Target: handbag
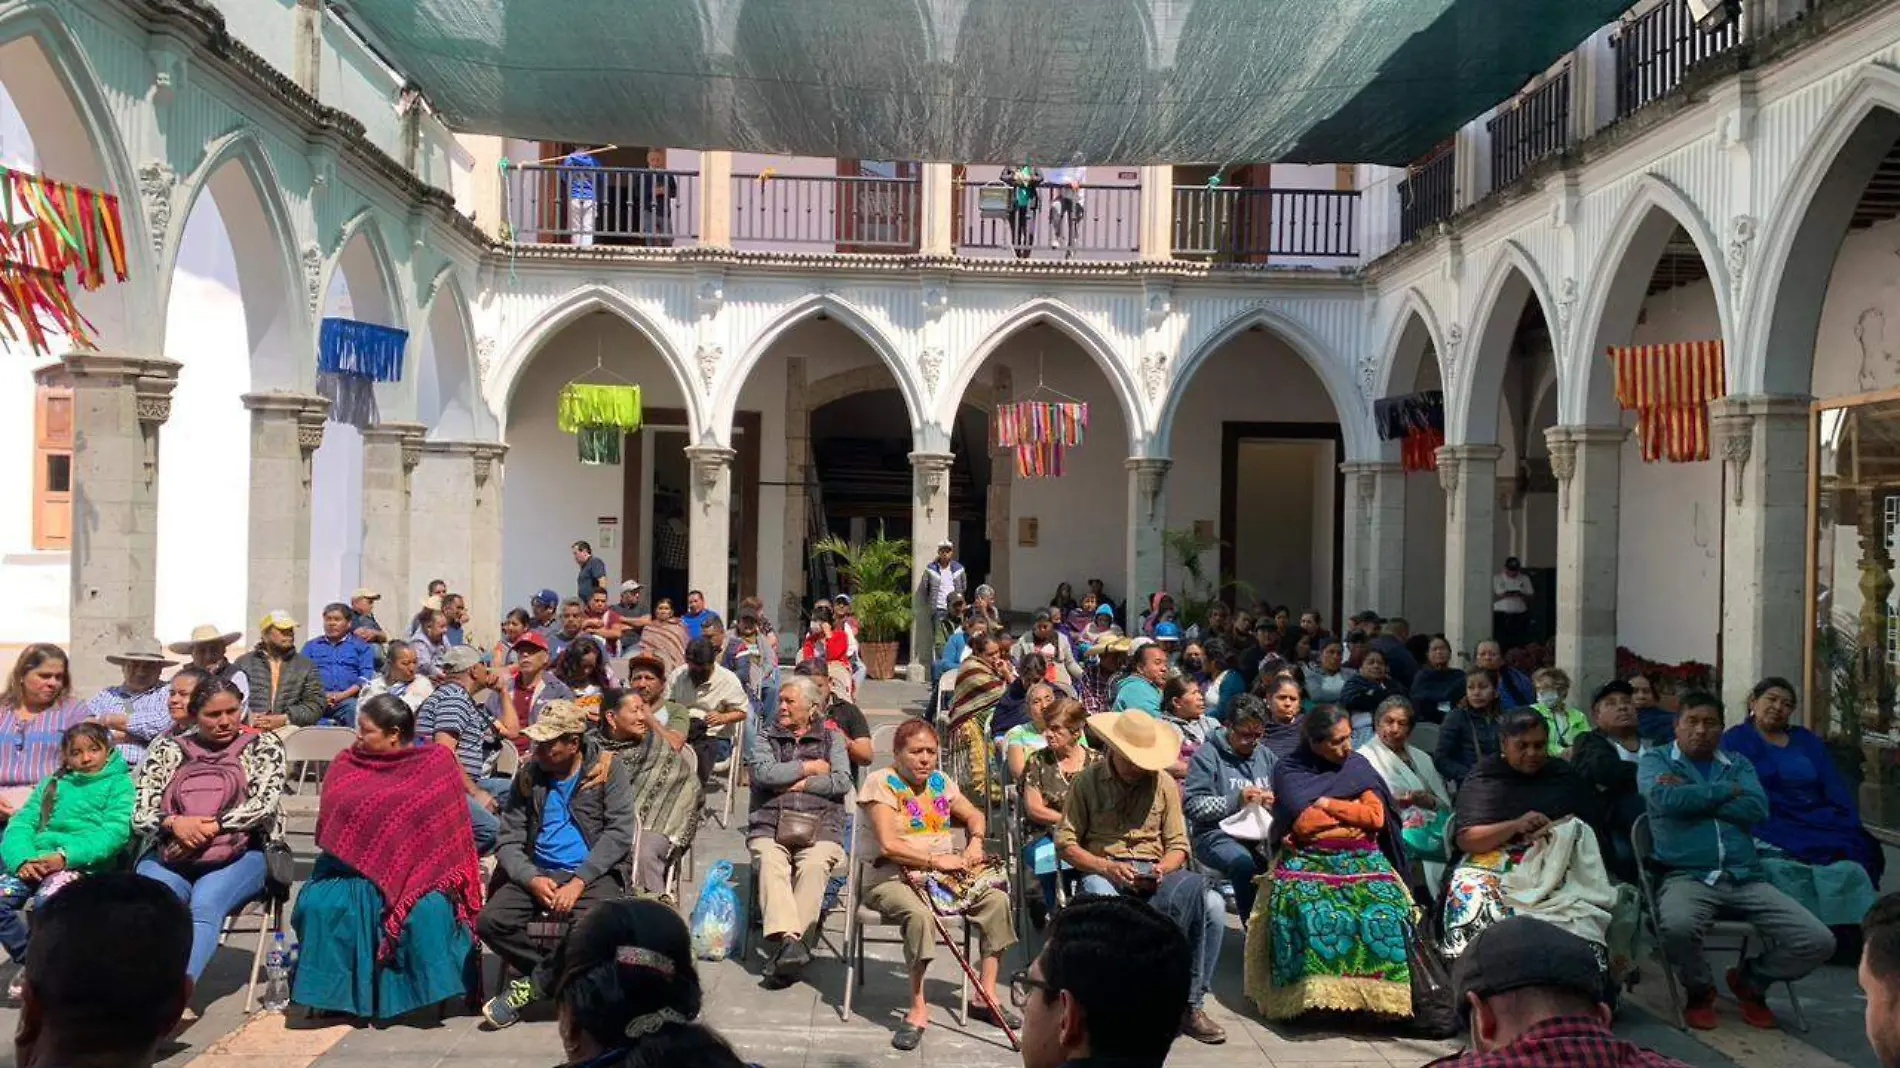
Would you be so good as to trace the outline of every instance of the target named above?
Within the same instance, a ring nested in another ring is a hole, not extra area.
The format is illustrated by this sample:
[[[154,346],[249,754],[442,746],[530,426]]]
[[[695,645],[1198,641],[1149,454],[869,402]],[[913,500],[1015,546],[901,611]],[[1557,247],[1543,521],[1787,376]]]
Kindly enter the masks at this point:
[[[295,862],[293,852],[287,843],[280,839],[271,839],[264,844],[266,871],[265,887],[267,895],[273,900],[281,903],[289,900],[295,880]]]
[[[1001,858],[986,856],[980,865],[968,867],[961,871],[913,871],[908,873],[912,882],[928,899],[938,915],[960,915],[975,903],[989,889],[1003,890],[1007,888],[1007,876]]]
[[[820,828],[820,818],[818,813],[807,811],[780,808],[773,841],[790,852],[796,852],[817,844]]]
[[[1444,955],[1427,914],[1422,910],[1414,910],[1413,937],[1407,942],[1407,957],[1412,1005],[1412,1025],[1420,1035],[1433,1039],[1443,1039],[1458,1034],[1463,1025],[1457,994],[1452,982],[1450,961]]]

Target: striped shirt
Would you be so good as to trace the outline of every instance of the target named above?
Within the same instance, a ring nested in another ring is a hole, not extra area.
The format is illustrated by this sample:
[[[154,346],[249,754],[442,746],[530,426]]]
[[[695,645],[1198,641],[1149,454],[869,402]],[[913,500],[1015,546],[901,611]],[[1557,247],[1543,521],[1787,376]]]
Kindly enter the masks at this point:
[[[36,717],[24,718],[18,708],[11,706],[0,707],[0,789],[31,788],[60,768],[60,737],[70,727],[91,717],[86,706],[69,698],[65,703],[49,709]]]
[[[476,706],[467,690],[457,682],[449,681],[442,684],[423,702],[417,714],[417,738],[424,744],[433,744],[437,733],[452,733],[456,739],[455,751],[459,765],[474,780],[492,776],[500,746],[494,739],[491,719]]]
[[[129,765],[136,767],[144,761],[149,743],[172,726],[169,704],[169,686],[163,684],[141,694],[129,694],[123,686],[108,687],[93,697],[86,705],[87,719],[120,714],[126,715],[126,741],[116,747]]]

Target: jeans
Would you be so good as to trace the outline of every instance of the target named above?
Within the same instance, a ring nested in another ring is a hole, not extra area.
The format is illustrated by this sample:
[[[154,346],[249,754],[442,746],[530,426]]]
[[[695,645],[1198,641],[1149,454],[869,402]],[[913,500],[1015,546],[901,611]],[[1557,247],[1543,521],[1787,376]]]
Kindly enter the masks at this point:
[[[552,970],[553,958],[558,948],[541,944],[530,931],[530,926],[545,911],[526,888],[507,880],[489,896],[477,919],[477,935],[480,941],[505,961],[521,975],[530,979],[543,997],[549,992],[556,977]],[[587,883],[569,916],[569,923],[562,931],[561,942],[597,905],[626,896],[626,887],[617,871]],[[549,876],[559,887],[574,878],[573,874],[539,869],[539,874]]]
[[[1189,1008],[1201,1008],[1216,971],[1225,935],[1225,905],[1219,892],[1208,885],[1200,874],[1184,868],[1165,875],[1154,893],[1143,898],[1135,894],[1126,895],[1143,900],[1174,922],[1187,938],[1194,957],[1189,996]],[[1083,877],[1079,890],[1084,895],[1115,896],[1120,892],[1105,877],[1091,874]]]
[[[1714,989],[1711,971],[1702,951],[1702,941],[1712,923],[1719,918],[1735,918],[1751,923],[1767,946],[1742,965],[1743,976],[1759,988],[1778,981],[1800,979],[1827,961],[1836,949],[1833,933],[1802,906],[1765,880],[1740,884],[1725,880],[1714,887],[1689,877],[1673,877],[1666,881],[1658,898],[1658,924],[1666,957],[1678,970],[1687,991],[1693,996]]]
[[[251,848],[222,867],[205,870],[192,866],[188,875],[169,867],[153,853],[147,853],[136,864],[135,873],[165,885],[189,908],[193,927],[188,974],[194,981],[199,978],[217,949],[221,927],[225,918],[261,893],[265,887],[266,863],[262,848]]]
[[[1193,854],[1205,865],[1220,872],[1233,887],[1237,907],[1244,927],[1252,912],[1256,895],[1255,877],[1265,872],[1254,852],[1245,844],[1215,828],[1198,833],[1192,840]]]
[[[318,720],[318,725],[331,725],[355,728],[358,699],[349,698],[331,707],[327,707]]]
[[[0,943],[14,962],[24,963],[28,946],[29,936],[28,924],[22,911],[33,896],[34,889],[16,879],[8,878],[0,889]]]
[[[511,779],[503,777],[478,779],[476,785],[495,799],[497,812],[491,813],[471,796],[468,802],[476,849],[479,855],[486,856],[492,853],[496,847],[499,829],[499,811],[507,804],[511,791]]]

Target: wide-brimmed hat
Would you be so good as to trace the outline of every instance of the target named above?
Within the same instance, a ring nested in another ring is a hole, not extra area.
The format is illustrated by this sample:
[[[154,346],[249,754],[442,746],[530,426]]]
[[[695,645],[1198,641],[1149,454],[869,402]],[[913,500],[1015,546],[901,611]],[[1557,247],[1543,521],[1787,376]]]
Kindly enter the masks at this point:
[[[227,647],[241,639],[241,632],[222,632],[213,624],[201,624],[193,628],[187,640],[172,643],[167,647],[171,652],[182,655],[190,655],[197,646],[205,644],[216,644]]]
[[[120,653],[109,655],[105,658],[108,663],[120,666],[132,664],[156,664],[162,666],[172,665],[178,662],[167,656],[157,641],[153,639],[148,641],[136,641],[130,644]]]
[[[1179,729],[1143,711],[1096,713],[1087,718],[1087,728],[1136,766],[1150,772],[1164,771],[1178,762],[1181,755],[1182,738]]]

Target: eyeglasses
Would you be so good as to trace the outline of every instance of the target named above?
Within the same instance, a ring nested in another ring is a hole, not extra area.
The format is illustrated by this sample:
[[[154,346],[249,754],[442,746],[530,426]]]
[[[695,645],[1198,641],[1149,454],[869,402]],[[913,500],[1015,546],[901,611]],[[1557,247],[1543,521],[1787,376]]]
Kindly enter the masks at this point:
[[[1009,980],[1009,993],[1013,1006],[1020,1009],[1026,1006],[1032,992],[1054,993],[1056,989],[1051,983],[1031,976],[1026,969],[1015,973]]]

